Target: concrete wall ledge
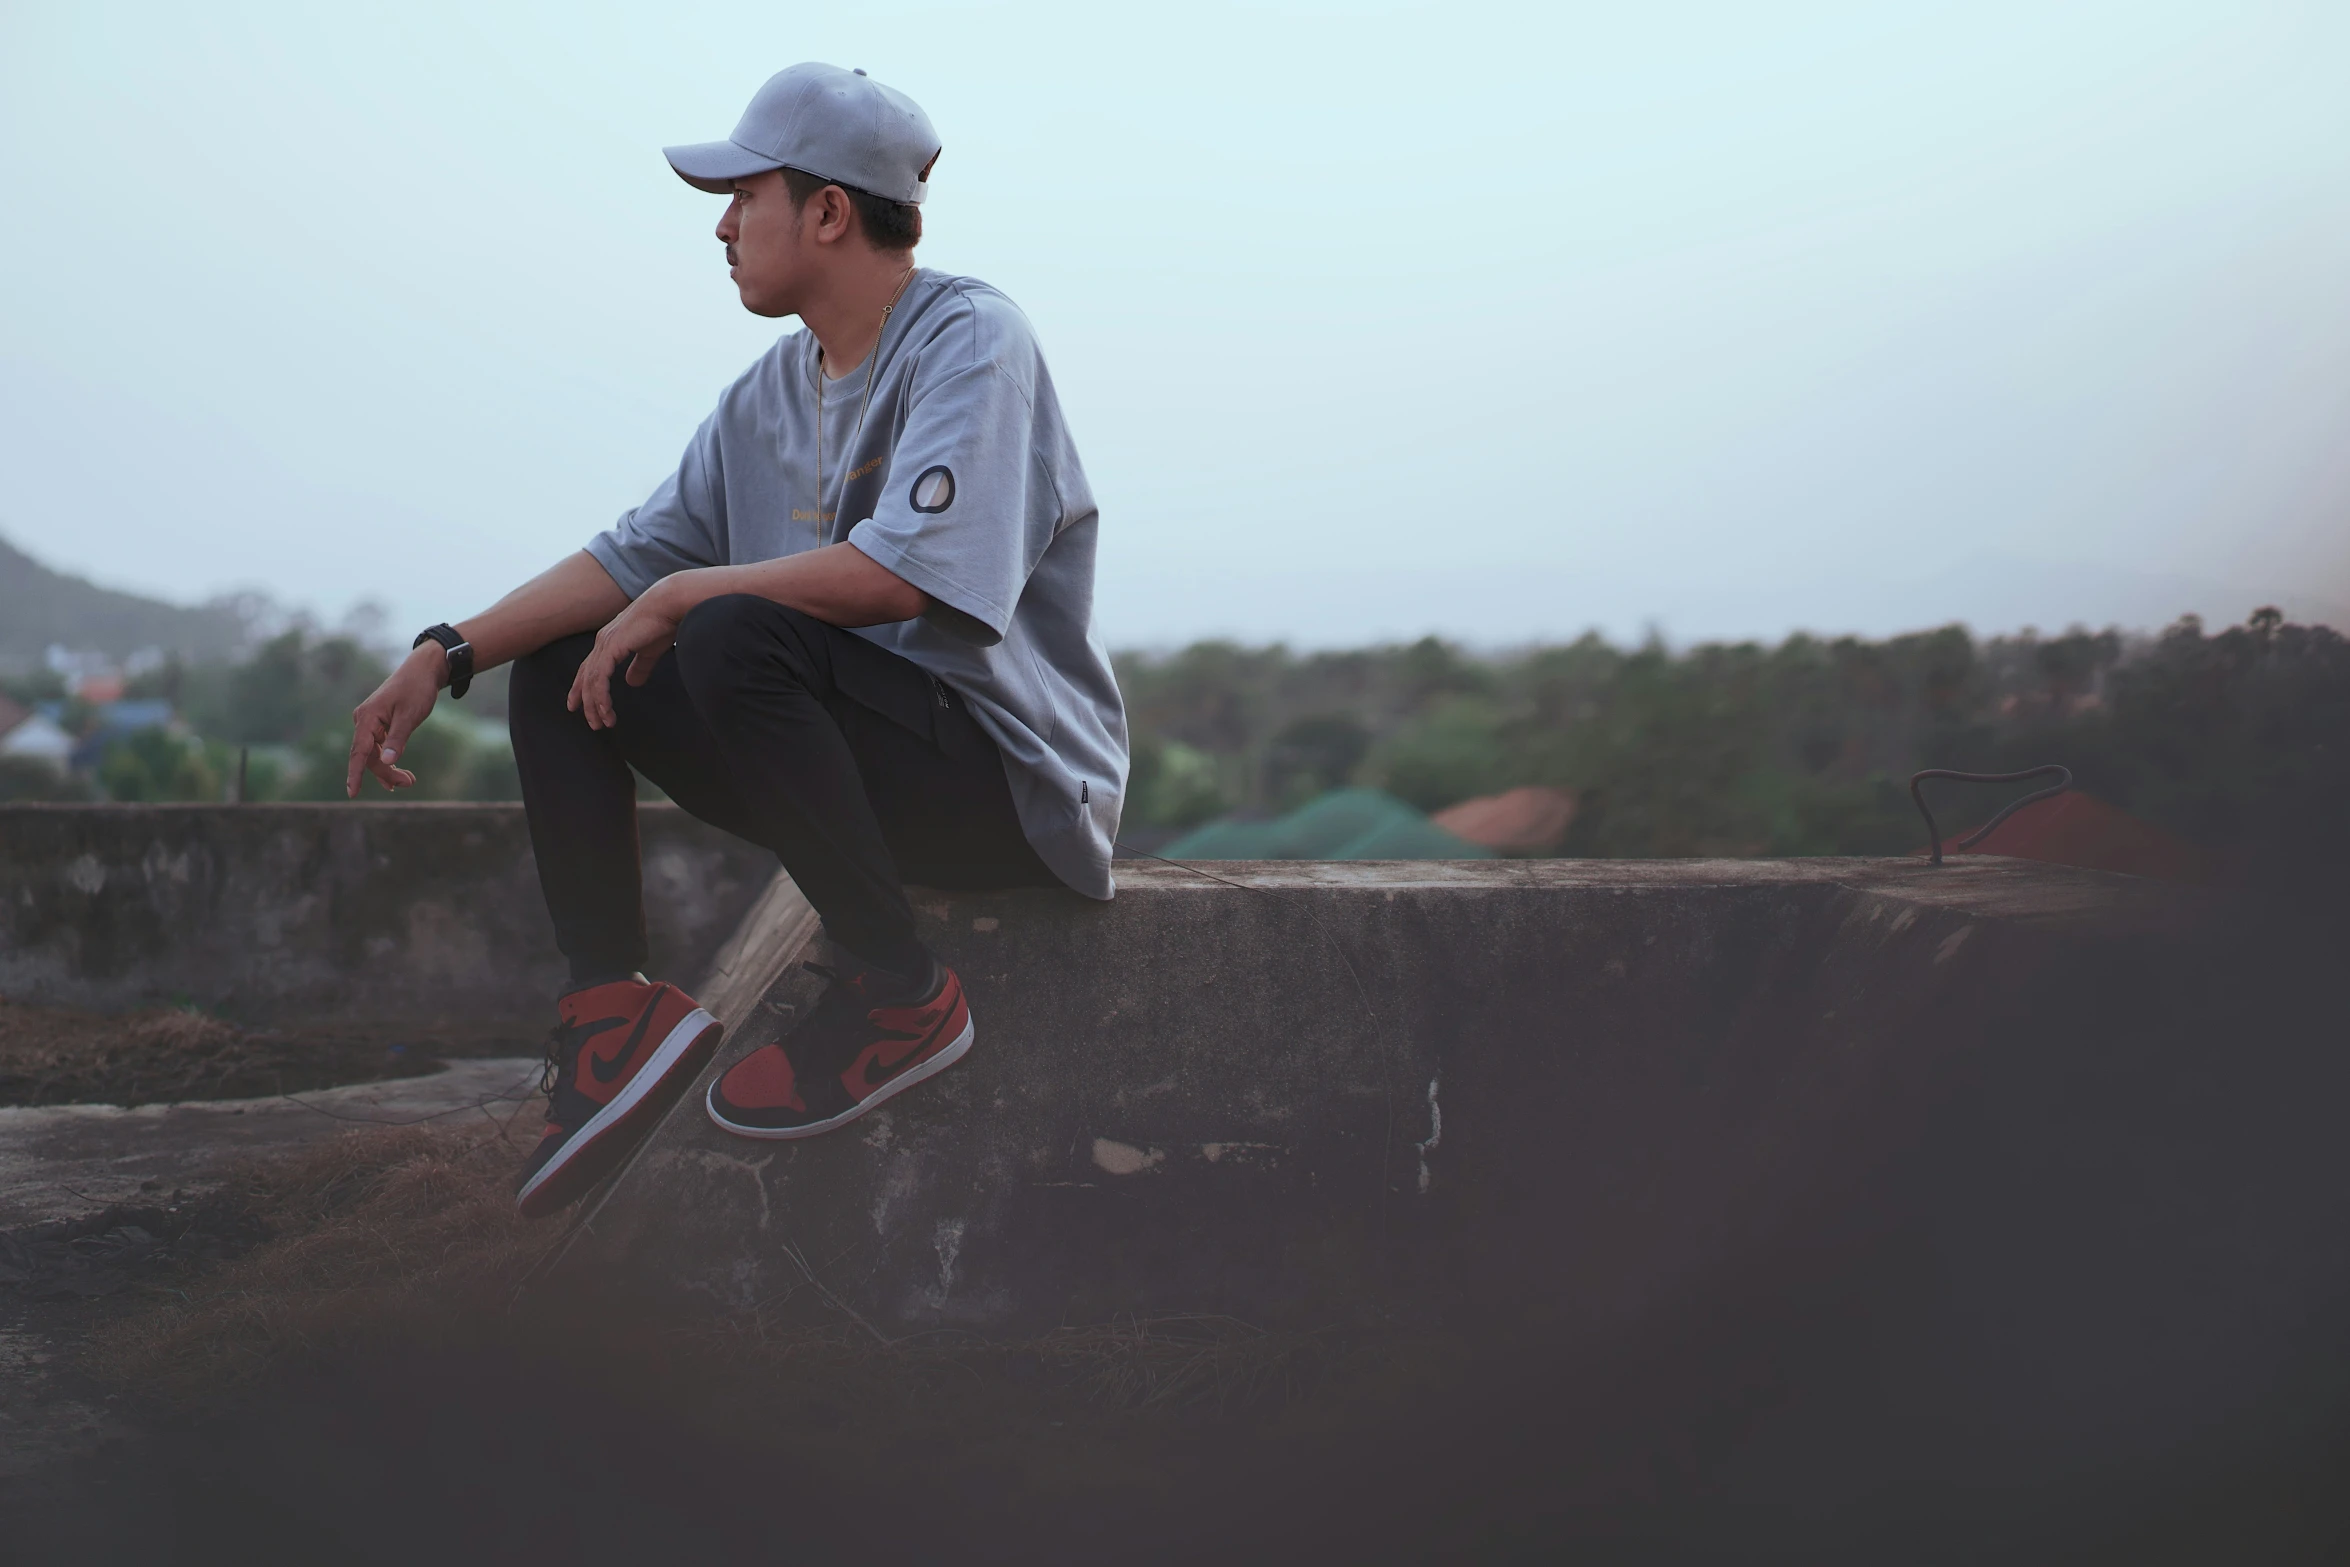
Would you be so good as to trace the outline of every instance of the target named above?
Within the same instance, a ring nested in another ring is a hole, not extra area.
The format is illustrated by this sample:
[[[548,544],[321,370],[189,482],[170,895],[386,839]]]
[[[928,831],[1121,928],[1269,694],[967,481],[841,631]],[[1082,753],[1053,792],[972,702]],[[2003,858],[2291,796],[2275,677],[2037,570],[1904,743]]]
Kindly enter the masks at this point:
[[[1900,1440],[2039,1484],[2062,1451],[2091,1479],[2128,1456],[2180,1452],[2284,1390],[2337,1423],[2350,1255],[2350,1145],[2336,1126],[2350,1083],[2325,933],[2237,929],[2176,888],[2057,867],[1974,859],[1936,870],[1910,860],[1131,865],[1110,904],[1044,891],[916,896],[924,933],[970,985],[979,1035],[968,1061],[831,1138],[763,1145],[720,1134],[691,1096],[577,1217],[549,1283],[896,1337],[947,1330],[1017,1338],[1078,1324],[1218,1312],[1264,1327],[1467,1339],[1495,1366],[1566,1368],[1607,1430],[1679,1407],[1707,1431],[1735,1404],[1758,1496],[1799,1463],[1842,1481]],[[107,1009],[184,998],[257,1021],[334,1027],[356,1017],[537,1033],[557,972],[519,812],[508,806],[0,807],[0,993]],[[693,982],[752,903],[775,914],[768,858],[667,809],[643,813],[651,910],[666,972]],[[811,984],[790,972],[726,985],[736,1026],[716,1069],[785,1029]],[[762,976],[729,944],[720,974]]]
[[[2098,951],[2158,952],[2188,929],[2193,902],[2154,883],[2021,862],[1793,861],[1247,864],[1121,869],[1119,896],[1106,906],[1040,891],[919,898],[925,935],[967,981],[978,1038],[966,1062],[840,1135],[768,1145],[721,1133],[689,1098],[591,1211],[568,1256],[732,1307],[845,1307],[894,1331],[954,1325],[1009,1333],[1155,1312],[1224,1312],[1267,1323],[1432,1322],[1506,1298],[1602,1315],[1628,1310],[1828,1212],[1843,1209],[1931,1112],[1937,1085],[2057,989],[2083,982]],[[788,972],[739,1028],[717,1067],[779,1033],[810,996],[806,978]]]
[[[2199,920],[2197,901],[2161,885],[2022,862],[1792,862],[1212,865],[1126,869],[1110,905],[1037,892],[923,897],[924,931],[970,986],[978,1040],[964,1063],[832,1137],[773,1145],[724,1135],[689,1096],[578,1219],[550,1284],[893,1339],[944,1332],[1022,1339],[1070,1326],[1216,1313],[1271,1331],[1407,1336],[1589,1404],[1520,1412],[1526,1422],[1587,1421],[1597,1452],[1632,1428],[1740,1431],[1756,1496],[1798,1471],[1863,1488],[1892,1452],[1938,1452],[1999,1483],[2176,1452],[2282,1389],[2330,1419],[2349,1274],[2350,1151],[2332,1123],[2350,1088],[2337,1011],[2277,1013],[2241,965],[2263,942]],[[779,1032],[810,990],[787,973],[746,1014],[713,1070]]]

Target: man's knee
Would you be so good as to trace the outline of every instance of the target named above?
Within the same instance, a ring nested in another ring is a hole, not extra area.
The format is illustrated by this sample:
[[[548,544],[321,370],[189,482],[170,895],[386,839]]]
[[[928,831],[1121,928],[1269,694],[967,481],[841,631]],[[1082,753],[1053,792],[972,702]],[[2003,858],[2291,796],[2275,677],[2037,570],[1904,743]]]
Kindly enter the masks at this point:
[[[595,637],[588,632],[558,639],[534,651],[514,658],[509,678],[508,702],[510,711],[564,709],[579,667],[593,646]]]
[[[681,678],[697,706],[707,711],[729,700],[747,678],[772,679],[779,670],[786,677],[806,685],[814,674],[809,629],[818,623],[801,612],[753,594],[730,594],[703,600],[680,620],[673,652]]]

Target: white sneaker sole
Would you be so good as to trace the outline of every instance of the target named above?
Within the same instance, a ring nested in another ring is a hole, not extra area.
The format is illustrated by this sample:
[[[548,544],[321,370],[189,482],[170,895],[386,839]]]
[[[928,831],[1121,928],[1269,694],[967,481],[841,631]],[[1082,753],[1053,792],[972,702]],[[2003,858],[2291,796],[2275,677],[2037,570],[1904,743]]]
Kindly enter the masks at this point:
[[[622,1122],[654,1091],[708,1030],[717,1026],[715,1018],[698,1006],[675,1024],[647,1064],[635,1074],[616,1097],[595,1114],[516,1193],[517,1206],[526,1206],[530,1198],[615,1126]]]
[[[717,1106],[717,1091],[722,1078],[713,1082],[704,1100],[712,1122],[730,1134],[758,1140],[794,1140],[817,1136],[843,1126],[960,1060],[970,1049],[975,1033],[973,1020],[967,1016],[965,1027],[955,1040],[917,1068],[894,1079],[838,1116],[804,1126],[778,1129],[745,1126],[725,1119]]]

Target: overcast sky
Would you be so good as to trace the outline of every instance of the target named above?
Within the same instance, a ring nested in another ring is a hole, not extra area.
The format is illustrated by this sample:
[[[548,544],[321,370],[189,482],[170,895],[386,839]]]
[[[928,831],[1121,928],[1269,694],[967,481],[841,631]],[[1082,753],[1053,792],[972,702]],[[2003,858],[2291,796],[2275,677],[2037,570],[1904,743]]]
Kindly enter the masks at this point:
[[[1119,647],[1222,633],[1330,644],[1435,630],[1485,643],[1660,628],[1673,639],[1822,630],[2237,618],[2262,601],[2339,623],[2350,591],[2350,4],[2183,0],[1543,5],[959,6],[51,5],[0,3],[0,532],[58,566],[183,601],[246,584],[334,615],[374,597],[402,628],[469,613],[642,499],[727,382],[785,326],[740,310],[710,231],[720,207],[668,173],[661,144],[722,137],[765,76],[801,58],[862,67],[923,103],[944,139],[920,258],[1004,288],[1036,322],[1103,511],[1102,625]]]

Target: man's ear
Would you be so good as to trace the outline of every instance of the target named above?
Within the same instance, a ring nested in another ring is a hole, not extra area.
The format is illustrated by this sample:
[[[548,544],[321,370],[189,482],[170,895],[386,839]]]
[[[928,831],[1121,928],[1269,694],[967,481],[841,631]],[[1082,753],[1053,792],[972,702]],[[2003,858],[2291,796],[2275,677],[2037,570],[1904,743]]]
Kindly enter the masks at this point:
[[[837,216],[839,228],[839,237],[844,240],[852,235],[855,225],[854,208],[845,191],[835,185],[827,185],[820,194],[825,203],[824,216],[828,223]]]

